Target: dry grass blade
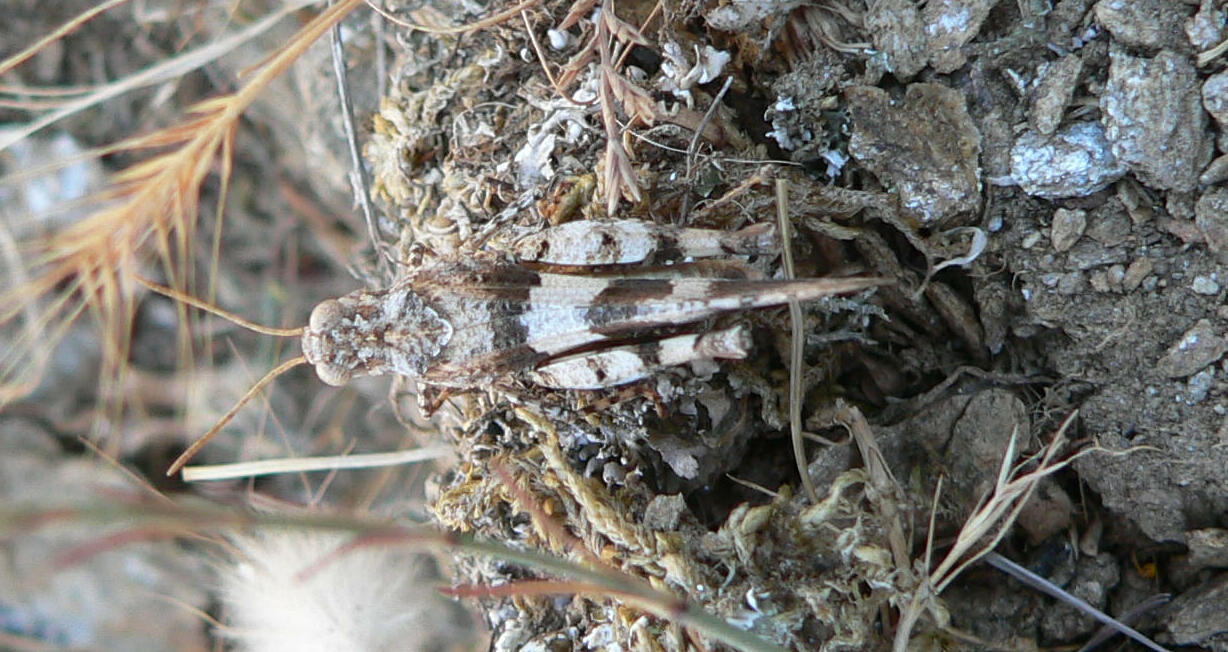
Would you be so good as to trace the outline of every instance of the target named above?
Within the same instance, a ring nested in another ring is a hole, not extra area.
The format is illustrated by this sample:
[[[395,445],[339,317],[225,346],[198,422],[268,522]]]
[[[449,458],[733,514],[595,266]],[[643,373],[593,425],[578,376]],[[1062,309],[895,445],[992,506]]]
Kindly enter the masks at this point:
[[[909,538],[905,531],[901,505],[904,501],[904,492],[888,466],[871,428],[859,408],[847,406],[840,402],[835,410],[834,419],[848,429],[858,447],[870,479],[870,486],[876,495],[874,503],[883,516],[887,527],[888,542],[897,568],[909,568]]]
[[[233,34],[219,39],[199,48],[160,62],[138,73],[101,86],[84,96],[65,103],[60,109],[0,135],[0,152],[46,127],[89,108],[137,89],[179,78],[185,74],[212,62],[267,31],[288,15],[313,3],[312,0],[294,0],[280,7],[277,11]]]
[[[805,492],[813,505],[819,502],[818,494],[809,472],[808,461],[805,455],[801,416],[803,364],[804,318],[799,301],[789,301],[791,331],[790,377],[789,392],[789,421],[794,458]],[[791,233],[789,215],[787,181],[778,178],[775,185],[778,225],[780,234],[785,278],[790,279],[795,277],[791,246]]]
[[[1064,468],[1092,449],[1082,451],[1057,462],[1056,455],[1066,442],[1065,434],[1077,415],[1077,411],[1071,413],[1059,428],[1052,441],[1038,453],[1019,465],[1012,467],[1011,461],[1015,459],[1019,432],[1014,433],[1004,457],[993,491],[985,497],[960,530],[950,551],[917,590],[910,602],[902,608],[899,627],[896,633],[893,649],[897,652],[907,651],[912,628],[933,597],[938,595],[967,568],[991,552],[1005,535],[1041,480]],[[1038,467],[1026,473],[1022,471],[1022,466],[1035,460]]]
[[[601,4],[600,15],[596,17],[593,35],[568,61],[557,80],[551,79],[557,89],[566,89],[594,59],[598,59],[598,99],[606,140],[606,149],[603,159],[604,172],[602,180],[607,200],[607,214],[613,215],[622,197],[638,204],[642,198],[638,178],[622,140],[624,129],[619,123],[617,113],[620,107],[632,123],[652,124],[657,116],[657,107],[650,94],[618,73],[621,58],[615,54],[624,54],[633,46],[648,46],[648,42],[638,29],[615,16],[611,1],[607,0]],[[566,29],[576,23],[596,6],[596,0],[583,0],[574,4],[558,28]]]
[[[48,296],[55,296],[34,320],[53,334],[38,341],[22,341],[22,350],[9,350],[0,361],[0,400],[10,401],[36,385],[40,368],[21,364],[51,348],[81,313],[88,310],[100,324],[105,342],[101,372],[104,379],[122,380],[127,352],[128,331],[136,309],[134,278],[147,258],[157,257],[172,285],[185,288],[191,285],[188,260],[196,223],[197,203],[201,186],[215,168],[228,171],[232,140],[240,117],[265,88],[327,30],[360,4],[362,0],[347,0],[318,15],[277,52],[237,93],[201,102],[185,122],[129,142],[134,148],[157,147],[169,149],[116,175],[112,189],[103,194],[109,205],[33,246],[33,263],[39,270],[27,281],[7,289],[0,297],[0,323],[7,323],[30,311]],[[100,401],[117,412],[121,397],[108,398],[104,391]],[[21,137],[50,122],[50,116],[23,130]],[[264,30],[282,13],[256,23]],[[123,382],[105,382],[104,387],[123,387]],[[181,350],[187,352],[186,334],[181,339]],[[101,96],[112,97],[120,89],[112,89]],[[224,39],[233,48],[235,37]],[[199,65],[198,55],[193,57],[191,65]]]
[[[647,47],[650,43],[640,32],[637,28],[619,18],[613,12],[611,7],[607,10],[602,10],[601,19],[605,27],[613,38],[627,44],[633,44]]]
[[[394,452],[261,460],[227,464],[190,466],[183,469],[182,477],[185,482],[198,482],[250,478],[267,475],[339,470],[344,469],[366,469],[409,464],[452,456],[454,449],[446,444]]]
[[[541,0],[525,0],[525,1],[491,16],[469,24],[453,27],[442,27],[410,23],[400,19],[386,12],[375,3],[367,3],[371,8],[383,17],[393,23],[411,30],[437,35],[450,35],[463,34],[483,29],[500,23],[516,15],[521,12],[540,4]]]
[[[1080,611],[1103,623],[1115,631],[1124,635],[1157,652],[1168,652],[1165,647],[1160,646],[1132,628],[1102,612],[1078,597],[1071,594],[1053,583],[1006,558],[996,553],[991,552],[984,557],[987,563],[1010,575],[1025,584],[1050,595],[1074,607]]]
[[[4,75],[39,52],[52,43],[57,41],[100,14],[129,0],[108,0],[108,1],[83,12],[25,49],[0,63],[0,76]]]

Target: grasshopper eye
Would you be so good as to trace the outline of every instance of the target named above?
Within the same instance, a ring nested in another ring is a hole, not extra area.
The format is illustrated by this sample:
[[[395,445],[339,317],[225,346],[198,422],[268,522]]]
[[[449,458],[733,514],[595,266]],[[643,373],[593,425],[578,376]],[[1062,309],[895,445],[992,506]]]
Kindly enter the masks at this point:
[[[351,369],[340,366],[327,363],[317,363],[315,367],[316,372],[321,381],[330,386],[341,386],[346,384],[351,378],[353,374]]]
[[[329,299],[318,304],[312,311],[309,318],[308,327],[313,332],[321,333],[333,330],[344,319],[344,309],[337,300]]]

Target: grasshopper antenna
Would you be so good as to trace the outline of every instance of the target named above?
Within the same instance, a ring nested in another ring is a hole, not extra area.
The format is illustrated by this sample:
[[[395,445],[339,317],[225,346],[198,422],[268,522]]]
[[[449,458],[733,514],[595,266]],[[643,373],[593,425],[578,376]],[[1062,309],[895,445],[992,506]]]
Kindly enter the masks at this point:
[[[192,443],[172,464],[167,471],[166,476],[172,476],[179,472],[186,463],[222,428],[229,423],[242,407],[278,376],[296,366],[308,363],[305,355],[300,355],[281,364],[269,372],[247,391],[243,397],[208,431]]]
[[[233,419],[240,409],[277,377],[294,367],[309,363],[304,355],[300,355],[279,365],[255,383],[233,407],[208,431],[196,440],[171,464],[166,474],[173,477],[218,432]],[[302,336],[306,327],[290,328],[278,328],[263,326],[247,320],[235,314],[207,303],[180,291],[153,282],[136,274],[135,280],[151,291],[226,319],[244,328],[263,334],[285,337]]]
[[[247,320],[236,314],[215,306],[172,288],[155,283],[138,275],[134,275],[135,280],[148,289],[156,293],[226,319],[242,327],[258,333],[283,337],[294,337],[303,335],[305,327],[289,328],[279,328],[264,326]]]

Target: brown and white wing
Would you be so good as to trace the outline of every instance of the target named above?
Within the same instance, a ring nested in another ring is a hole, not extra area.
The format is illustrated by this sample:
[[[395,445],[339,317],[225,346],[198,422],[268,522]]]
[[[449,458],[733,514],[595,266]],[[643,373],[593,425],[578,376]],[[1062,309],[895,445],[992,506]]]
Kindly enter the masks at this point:
[[[513,264],[475,265],[461,263],[424,270],[413,278],[414,288],[453,325],[453,336],[427,375],[428,382],[464,386],[533,367],[561,355],[613,345],[649,335],[655,329],[683,326],[726,312],[786,304],[791,301],[809,301],[836,294],[853,292],[880,284],[880,279],[854,278],[781,281],[710,278],[674,278],[596,277],[537,272]]]

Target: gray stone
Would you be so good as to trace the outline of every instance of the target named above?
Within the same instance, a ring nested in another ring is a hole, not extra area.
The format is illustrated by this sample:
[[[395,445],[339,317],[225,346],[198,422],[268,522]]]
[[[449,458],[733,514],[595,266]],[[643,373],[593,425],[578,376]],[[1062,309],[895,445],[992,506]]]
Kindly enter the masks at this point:
[[[1176,47],[1185,43],[1183,24],[1185,17],[1180,6],[1167,0],[1100,0],[1094,7],[1096,17],[1117,42],[1130,47],[1155,49]]]
[[[1017,138],[1011,150],[1011,178],[1026,194],[1048,199],[1066,198],[1087,196],[1104,188],[1124,175],[1127,169],[1119,163],[1112,152],[1103,127],[1097,123],[1081,122],[1070,125],[1047,137],[1033,130],[1026,131]]]
[[[1145,183],[1157,189],[1187,191],[1196,188],[1199,174],[1212,157],[1212,142],[1207,136],[1206,115],[1203,110],[1196,71],[1186,58],[1165,50],[1153,58],[1135,57],[1114,49],[1110,54],[1110,74],[1100,101],[1106,136],[1112,147],[1112,153]]]
[[[1203,194],[1195,205],[1195,224],[1202,233],[1206,241],[1209,251],[1217,256],[1221,263],[1228,263],[1228,191],[1222,188]]]
[[[902,210],[923,223],[947,222],[957,216],[972,217],[979,211],[981,202],[979,156],[980,152],[980,135],[967,110],[963,95],[957,90],[937,84],[911,84],[901,102],[893,102],[887,92],[877,87],[859,86],[850,88],[846,93],[854,126],[849,145],[849,152],[868,169],[897,191]]]
[[[1076,54],[1069,54],[1055,61],[1042,65],[1038,71],[1033,100],[1029,114],[1029,123],[1039,133],[1047,136],[1053,134],[1060,124],[1065,108],[1072,100],[1082,68],[1082,59]]]
[[[1163,613],[1167,616],[1166,626],[1174,643],[1178,645],[1204,645],[1214,636],[1228,632],[1228,574],[1222,574],[1213,579],[1183,593],[1167,606]]]
[[[1060,253],[1068,251],[1083,234],[1087,223],[1085,211],[1059,208],[1054,213],[1051,231],[1051,240],[1054,250]]]
[[[1215,362],[1228,350],[1228,346],[1222,337],[1216,334],[1210,320],[1204,319],[1198,322],[1178,339],[1159,360],[1155,368],[1156,372],[1164,377],[1173,378],[1187,377]]]

